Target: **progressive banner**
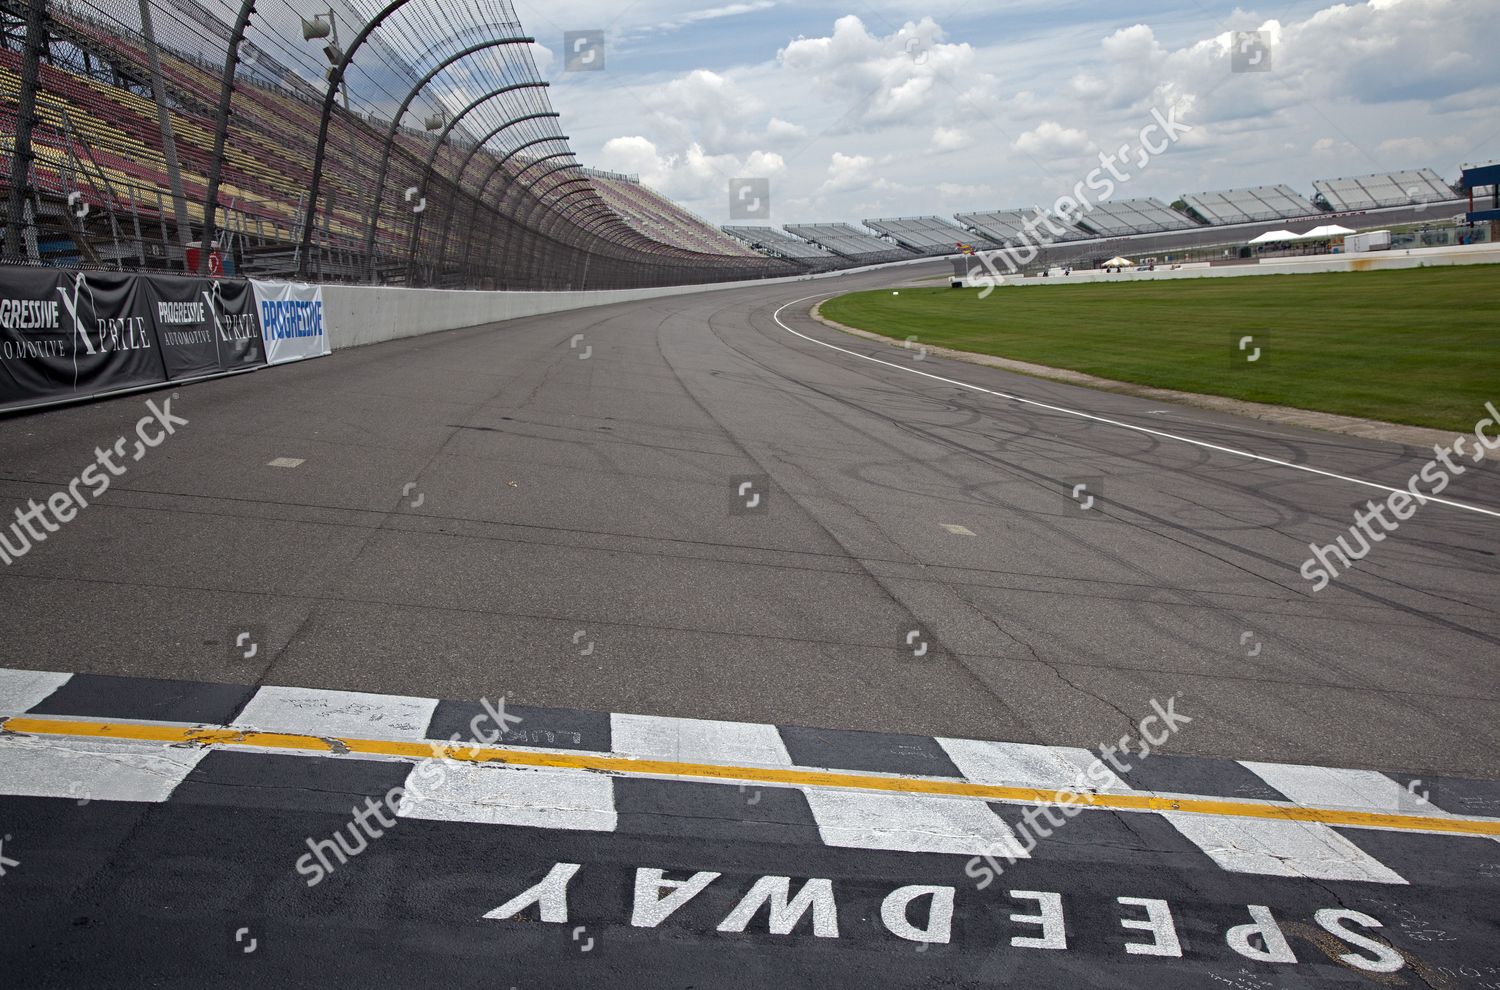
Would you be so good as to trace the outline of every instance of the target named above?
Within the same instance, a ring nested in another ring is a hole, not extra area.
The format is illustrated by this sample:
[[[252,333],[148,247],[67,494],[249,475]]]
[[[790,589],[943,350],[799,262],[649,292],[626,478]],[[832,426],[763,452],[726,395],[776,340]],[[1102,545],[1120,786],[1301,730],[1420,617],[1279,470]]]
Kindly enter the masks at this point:
[[[197,277],[142,275],[154,314],[156,329],[168,378],[173,381],[248,370],[266,364],[262,336],[250,287],[245,281],[211,280]]]
[[[141,278],[132,274],[100,272],[73,272],[17,267],[0,268],[0,410],[87,397],[166,382],[166,372],[155,324],[155,313]]]
[[[256,300],[267,363],[273,365],[328,355],[332,351],[327,337],[322,287],[318,285],[251,280]]]

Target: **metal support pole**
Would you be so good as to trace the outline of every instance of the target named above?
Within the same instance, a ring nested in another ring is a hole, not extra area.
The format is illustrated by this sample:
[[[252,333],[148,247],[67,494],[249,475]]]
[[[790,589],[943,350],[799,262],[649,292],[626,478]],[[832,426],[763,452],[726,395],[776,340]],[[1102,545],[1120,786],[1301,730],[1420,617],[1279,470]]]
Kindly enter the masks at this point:
[[[512,185],[498,203],[487,206],[489,210],[502,220],[502,224],[492,225],[487,232],[486,241],[486,257],[493,257],[495,250],[496,231],[504,228],[504,238],[500,245],[501,256],[508,254],[513,238],[546,237],[528,225],[532,211],[539,205],[538,197],[534,196],[530,205],[521,216],[511,217],[504,212],[505,202],[516,187]],[[465,237],[464,254],[469,255],[476,225],[471,225]],[[569,183],[562,183],[552,188],[561,188]],[[540,181],[539,177],[533,184]]]
[[[549,203],[534,195],[530,197],[531,201],[528,205],[523,216],[518,219],[518,225],[554,243],[559,243],[550,226],[545,222],[549,214],[555,217],[559,215],[558,207],[571,197],[593,192],[592,184],[587,178],[582,177],[559,184],[558,188],[582,182],[586,184],[583,188],[576,189]],[[533,227],[531,220],[533,216],[539,209],[543,211],[542,219]]]
[[[512,222],[511,217],[507,217],[502,209],[511,189],[514,189],[514,180],[525,172],[527,168],[557,157],[574,157],[573,151],[559,151],[555,154],[546,154],[534,160],[511,176],[511,183],[493,207],[489,207],[493,214],[506,222]],[[489,180],[499,174],[502,168],[516,153],[532,144],[542,144],[556,138],[543,138],[516,147],[495,163],[495,168],[489,170],[474,200],[483,204],[485,194],[489,188]],[[438,263],[442,264],[449,254],[449,227],[446,222],[443,229],[443,237],[438,254]],[[474,241],[474,225],[469,223],[468,233],[463,236],[463,255],[468,255]],[[576,165],[571,165],[567,168],[576,168]]]
[[[299,249],[298,274],[305,278],[311,247],[312,232],[326,155],[326,144],[332,111],[338,89],[354,56],[368,38],[384,21],[387,17],[405,4],[409,0],[392,0],[362,27],[351,46],[330,74],[329,85],[321,110],[319,131],[315,147],[314,160]]]
[[[531,219],[537,209],[549,209],[549,204],[544,203],[541,197],[526,187],[519,195],[529,198],[522,213],[506,218],[517,228],[550,238],[551,234],[531,225]],[[513,184],[493,207],[502,216],[506,216],[503,212],[503,208],[510,195],[517,187]],[[586,178],[581,177],[559,184],[546,192],[549,193],[579,181],[588,182]],[[470,238],[466,239],[464,251],[467,253],[469,249],[468,244],[472,237],[473,225],[470,226]]]
[[[22,220],[27,194],[30,190],[31,167],[33,162],[32,135],[35,122],[35,102],[41,54],[46,44],[46,16],[47,0],[28,0],[26,11],[25,37],[22,61],[15,139],[12,155],[4,250],[6,257],[24,258]]]
[[[542,144],[569,140],[564,134],[541,138],[521,144],[499,159],[474,198],[476,203],[482,204],[488,184],[510,159],[523,150]],[[493,131],[475,146],[466,157],[454,181],[460,184],[469,164],[479,149],[489,140],[512,123],[518,123],[525,118],[521,118]],[[446,249],[451,230],[454,212],[450,210],[447,215],[439,242],[437,255],[440,259],[446,256]],[[413,254],[417,229],[414,224],[412,246],[409,251],[409,257]],[[553,113],[537,116],[559,116]]]
[[[227,138],[228,122],[240,47],[250,20],[255,10],[256,0],[244,0],[231,33],[221,84],[220,99],[212,154],[209,167],[204,207],[203,242],[211,245],[216,235],[216,218],[215,213]],[[209,251],[200,249],[200,273],[208,273]]]
[[[192,237],[186,207],[186,202],[170,116],[166,103],[165,86],[151,17],[150,0],[140,0],[139,9],[152,83],[153,95],[167,168],[179,243],[185,250]],[[211,245],[205,244],[200,247],[200,255],[210,250]]]
[[[539,164],[561,158],[576,158],[576,153],[569,151],[540,157],[533,160],[513,175],[512,184],[522,175]],[[561,170],[581,168],[575,161],[548,169],[529,182],[522,184],[522,188],[530,190],[545,177]]]
[[[441,63],[427,74],[408,94],[392,118],[380,162],[365,240],[365,253],[367,257],[370,277],[374,280],[376,268],[374,246],[383,200],[383,191],[400,123],[410,105],[425,86],[441,71],[462,58],[481,50],[499,45],[534,41],[530,38],[491,40],[471,47]],[[439,148],[454,126],[482,103],[492,98],[520,89],[549,87],[549,82],[536,81],[506,86],[478,97],[448,122],[433,144]]]

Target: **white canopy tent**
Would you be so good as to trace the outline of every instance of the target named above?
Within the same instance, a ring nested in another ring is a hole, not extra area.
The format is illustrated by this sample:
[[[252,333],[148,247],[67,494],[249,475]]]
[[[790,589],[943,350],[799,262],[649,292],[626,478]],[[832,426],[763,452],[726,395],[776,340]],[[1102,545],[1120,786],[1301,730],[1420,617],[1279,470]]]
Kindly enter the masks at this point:
[[[1248,242],[1253,245],[1288,242],[1297,240],[1301,236],[1292,231],[1286,230],[1267,231]]]
[[[1319,239],[1328,239],[1345,236],[1356,232],[1351,229],[1335,224],[1330,224],[1317,227],[1302,235],[1300,239],[1308,240]]]
[[[1132,266],[1134,263],[1129,259],[1117,256],[1103,263],[1103,267],[1110,268],[1120,268]]]

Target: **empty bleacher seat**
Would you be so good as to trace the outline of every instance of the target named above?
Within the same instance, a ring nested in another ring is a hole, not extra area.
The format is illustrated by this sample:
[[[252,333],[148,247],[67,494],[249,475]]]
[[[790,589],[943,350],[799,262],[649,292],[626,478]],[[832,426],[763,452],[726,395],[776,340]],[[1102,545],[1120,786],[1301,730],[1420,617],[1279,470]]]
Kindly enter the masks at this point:
[[[771,227],[725,225],[724,232],[756,250],[774,256],[810,263],[832,265],[838,258],[831,252]]]
[[[1181,198],[1190,211],[1204,222],[1212,225],[1247,223],[1279,219],[1293,219],[1310,215],[1316,211],[1310,202],[1300,197],[1287,185],[1276,185],[1187,194]]]
[[[1091,209],[1081,213],[1076,219],[1079,226],[1101,236],[1114,236],[1188,229],[1196,226],[1191,219],[1154,199],[1107,200],[1095,203]]]
[[[1430,168],[1315,181],[1315,201],[1326,210],[1349,211],[1408,206],[1458,200],[1459,195]]]
[[[897,245],[889,243],[872,234],[859,231],[849,224],[838,223],[785,225],[788,233],[820,246],[833,253],[860,264],[870,264],[912,257],[912,253]]]
[[[970,232],[934,216],[865,220],[865,226],[890,237],[903,246],[922,254],[946,254],[956,252],[959,243],[965,243],[976,247],[987,248],[994,246],[982,239],[978,239]]]
[[[1040,238],[1055,242],[1080,239],[1091,235],[1073,226],[1053,219],[1051,226],[1034,222],[1038,214],[1037,210],[1016,209],[959,214],[955,218],[961,223],[998,245],[1007,245],[1026,241],[1035,242]],[[1064,231],[1061,235],[1055,231],[1060,226]]]

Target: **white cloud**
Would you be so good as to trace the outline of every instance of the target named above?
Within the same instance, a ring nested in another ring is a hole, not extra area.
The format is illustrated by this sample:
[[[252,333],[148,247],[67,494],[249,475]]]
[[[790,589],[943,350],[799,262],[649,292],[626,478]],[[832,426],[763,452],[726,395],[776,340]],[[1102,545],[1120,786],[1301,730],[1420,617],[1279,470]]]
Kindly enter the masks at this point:
[[[753,143],[755,138],[745,127],[745,122],[761,112],[763,105],[758,98],[742,89],[730,77],[705,69],[699,69],[657,88],[646,101],[664,123],[716,149],[740,147]]]
[[[971,136],[960,128],[939,126],[932,133],[932,149],[940,153],[961,150],[970,146],[973,142]]]
[[[1465,0],[1328,0],[1312,11],[1300,5],[1272,20],[1236,9],[1232,0],[1202,0],[1181,16],[1114,20],[1114,14],[1031,0],[1007,8],[1002,31],[979,4],[949,26],[928,18],[892,21],[894,2],[872,0],[864,16],[829,17],[823,32],[779,41],[773,27],[793,5],[699,19],[690,37],[718,30],[731,38],[716,61],[627,76],[598,73],[559,83],[552,93],[585,160],[633,172],[710,219],[724,220],[727,180],[756,164],[775,172],[777,223],[1005,208],[1050,201],[1074,185],[1098,149],[1135,141],[1154,108],[1175,107],[1194,130],[1117,193],[1170,200],[1185,191],[1282,182],[1310,194],[1312,179],[1428,165],[1451,177],[1459,162],[1497,155],[1493,108],[1500,99],[1500,63],[1488,54],[1489,40],[1500,34],[1500,3]],[[1270,73],[1231,72],[1232,30],[1266,30],[1272,38]],[[645,0],[639,25],[666,24],[750,4],[697,0]],[[824,0],[794,6],[801,24]],[[615,7],[597,0],[603,24]]]
[[[540,74],[545,77],[550,73],[556,57],[552,49],[538,42],[532,42],[529,46],[533,59]]]
[[[1055,121],[1044,121],[1034,129],[1021,134],[1015,141],[1015,147],[1026,154],[1045,160],[1076,156],[1088,150],[1091,146],[1087,134],[1081,130],[1065,126]]]
[[[874,159],[868,156],[858,155],[847,155],[834,151],[828,167],[828,178],[819,191],[824,193],[856,188],[868,185],[872,179],[872,170],[875,164]]]
[[[736,2],[717,7],[691,11],[647,27],[645,31],[676,31],[688,26],[714,20],[765,11],[776,6],[776,0],[752,0],[752,2]]]
[[[993,80],[976,68],[976,52],[970,45],[945,43],[942,28],[928,16],[884,36],[871,34],[858,16],[848,15],[837,19],[830,37],[796,39],[779,52],[780,65],[846,109],[846,128],[894,126],[936,110],[941,102],[957,97],[962,87]]]
[[[755,151],[743,157],[726,154],[711,155],[695,142],[679,154],[662,153],[655,143],[642,136],[613,138],[604,144],[598,166],[607,170],[639,175],[644,184],[672,198],[682,201],[712,200],[717,203],[727,203],[729,181],[734,178],[747,177],[777,178],[785,174],[786,166],[781,156],[773,152]]]
[[[966,203],[976,202],[994,194],[993,188],[987,184],[960,184],[945,182],[936,185],[937,193],[947,201],[958,201]]]
[[[809,131],[804,127],[772,116],[767,125],[766,132],[768,137],[774,140],[788,140],[806,137]]]

